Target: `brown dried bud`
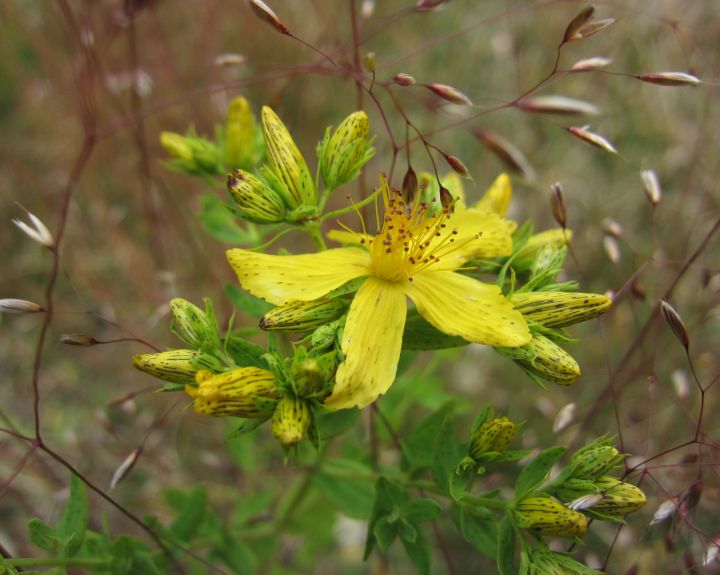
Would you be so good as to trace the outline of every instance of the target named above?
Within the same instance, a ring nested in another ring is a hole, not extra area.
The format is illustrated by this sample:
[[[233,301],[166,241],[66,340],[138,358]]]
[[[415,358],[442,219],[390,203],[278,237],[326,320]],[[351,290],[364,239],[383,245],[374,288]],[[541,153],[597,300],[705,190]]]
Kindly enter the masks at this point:
[[[450,213],[454,213],[454,208],[455,200],[448,189],[441,184],[439,184],[439,193],[441,202],[443,209],[448,211]]]
[[[618,153],[614,146],[605,138],[587,130],[588,126],[583,127],[570,127],[566,129],[576,137],[592,145],[614,154]]]
[[[693,75],[681,72],[661,72],[657,73],[645,73],[634,77],[644,82],[665,86],[678,86],[695,85],[701,83],[700,79]]]
[[[582,40],[600,32],[611,25],[616,21],[612,18],[608,18],[587,23],[579,28],[574,36],[573,40]]]
[[[519,109],[532,112],[565,115],[596,115],[600,112],[596,106],[590,103],[560,95],[547,95],[527,98],[520,100],[516,105]]]
[[[455,88],[449,85],[434,83],[429,84],[423,84],[423,86],[445,100],[454,104],[471,106],[472,102],[470,98]]]
[[[415,12],[422,12],[431,11],[435,9],[449,1],[450,0],[417,0],[415,8]]]
[[[0,299],[0,312],[21,314],[19,313],[36,313],[44,311],[44,307],[39,304],[27,300],[12,298]]]
[[[631,292],[633,296],[640,301],[644,301],[647,297],[647,293],[645,287],[635,278],[631,285]]]
[[[418,186],[418,179],[416,174],[412,167],[408,165],[408,169],[402,180],[402,191],[403,197],[406,203],[412,203],[417,192]]]
[[[563,229],[566,228],[567,222],[567,215],[562,192],[562,186],[560,182],[556,182],[551,186],[552,192],[550,200],[552,213],[556,221]]]
[[[594,12],[594,6],[590,6],[583,9],[567,26],[564,33],[562,43],[565,43],[580,39],[580,37],[576,37],[577,31],[585,24],[592,19]]]
[[[393,78],[394,83],[400,86],[404,86],[404,87],[413,85],[417,82],[414,77],[408,74],[404,73],[397,73]]]
[[[702,493],[703,487],[703,480],[700,478],[695,481],[690,485],[682,496],[682,502],[687,510],[689,510],[697,506],[699,502]]]
[[[285,35],[290,35],[288,28],[283,24],[271,8],[261,0],[247,0],[252,10],[258,17],[272,26],[281,33]]]
[[[657,206],[661,200],[662,194],[661,189],[657,175],[653,170],[642,170],[641,176],[645,193],[648,199],[653,206]]]
[[[455,172],[463,177],[471,179],[471,177],[467,168],[461,160],[455,156],[443,154],[444,158],[449,165]]]
[[[530,180],[534,179],[535,174],[534,170],[520,150],[507,140],[498,134],[483,130],[475,130],[474,134],[508,169]]]
[[[67,345],[80,346],[92,346],[101,343],[93,337],[88,335],[77,333],[79,334],[65,334],[60,336],[60,342]]]
[[[677,311],[666,301],[662,299],[661,304],[661,309],[664,317],[676,337],[687,351],[689,350],[689,336],[685,325]]]

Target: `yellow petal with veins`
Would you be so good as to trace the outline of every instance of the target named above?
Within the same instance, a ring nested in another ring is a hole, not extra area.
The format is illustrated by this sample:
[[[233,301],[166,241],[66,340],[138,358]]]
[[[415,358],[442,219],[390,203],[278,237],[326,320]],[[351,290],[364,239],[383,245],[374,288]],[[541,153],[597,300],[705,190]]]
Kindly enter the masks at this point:
[[[512,194],[512,189],[510,180],[507,174],[501,173],[495,180],[487,190],[481,199],[475,204],[474,208],[484,211],[490,211],[502,216],[506,215]]]
[[[496,285],[482,283],[474,279],[454,272],[442,271],[426,271],[414,276],[412,282],[405,282],[403,286],[406,294],[414,301],[420,314],[438,329],[448,334],[460,336],[472,342],[501,347],[517,347],[527,343],[532,339],[527,325],[522,316],[504,296]]]
[[[281,305],[292,299],[304,301],[310,301],[321,297],[351,280],[368,274],[369,256],[366,251],[354,248],[344,248],[332,249],[313,254],[283,256],[279,255],[269,255],[236,248],[227,251],[227,258],[235,272],[242,287],[254,295],[276,305]]]
[[[338,367],[334,390],[324,403],[333,410],[367,406],[387,391],[394,381],[400,352],[407,310],[407,303],[401,285],[370,277],[363,283],[352,302],[343,333],[342,350],[346,355],[345,361]]]

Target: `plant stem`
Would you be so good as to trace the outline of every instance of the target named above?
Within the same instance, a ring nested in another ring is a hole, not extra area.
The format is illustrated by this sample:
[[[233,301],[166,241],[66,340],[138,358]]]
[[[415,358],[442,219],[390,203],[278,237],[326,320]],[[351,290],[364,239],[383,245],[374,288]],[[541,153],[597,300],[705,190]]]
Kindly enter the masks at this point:
[[[17,558],[15,559],[5,559],[3,563],[15,567],[57,567],[80,568],[92,568],[97,567],[110,568],[111,559],[84,559],[62,558]]]
[[[320,224],[316,222],[307,222],[304,226],[305,231],[311,236],[314,241],[318,251],[325,251],[327,248],[324,239],[320,230]]]

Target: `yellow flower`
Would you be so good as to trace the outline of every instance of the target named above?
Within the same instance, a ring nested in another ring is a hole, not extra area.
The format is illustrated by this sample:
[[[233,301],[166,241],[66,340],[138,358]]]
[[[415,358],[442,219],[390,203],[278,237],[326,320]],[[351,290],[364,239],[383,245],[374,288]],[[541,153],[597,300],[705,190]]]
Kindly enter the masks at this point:
[[[338,409],[366,406],[385,393],[394,380],[401,347],[409,297],[426,320],[445,333],[460,336],[469,341],[504,347],[521,346],[530,341],[531,335],[523,318],[503,296],[497,286],[483,283],[456,272],[469,258],[507,255],[511,252],[510,223],[496,214],[462,210],[453,215],[448,209],[434,216],[429,215],[427,206],[418,200],[408,205],[397,191],[391,191],[384,177],[382,185],[385,213],[377,235],[357,234],[355,241],[362,247],[344,247],[307,255],[277,256],[257,253],[241,249],[230,249],[227,255],[243,289],[278,306],[293,300],[310,301],[321,297],[353,279],[366,277],[352,301],[345,325],[341,348],[346,358],[338,368],[334,390],[324,403],[331,408]]]
[[[275,377],[271,372],[255,367],[241,367],[224,373],[216,374],[203,370],[198,371],[194,377],[198,385],[186,385],[185,390],[188,395],[194,399],[193,408],[199,414],[215,416],[231,416],[247,418],[263,418],[268,414],[259,406],[258,401],[264,399],[275,399],[281,397],[275,382]]]

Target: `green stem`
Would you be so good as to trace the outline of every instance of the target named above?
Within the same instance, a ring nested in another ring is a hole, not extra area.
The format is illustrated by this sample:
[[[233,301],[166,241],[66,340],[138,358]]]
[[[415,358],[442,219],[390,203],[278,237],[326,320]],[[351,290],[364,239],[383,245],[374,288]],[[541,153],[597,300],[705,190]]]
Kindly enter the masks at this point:
[[[327,203],[334,189],[330,188],[326,188],[323,192],[321,196],[321,198],[318,205],[320,211],[322,211]]]
[[[377,196],[382,190],[382,188],[378,188],[375,192],[366,198],[359,202],[355,203],[348,207],[329,212],[320,216],[318,221],[322,222],[330,218],[342,215],[351,211],[358,211],[359,208],[361,208],[375,200]]]
[[[62,558],[18,558],[14,559],[5,559],[4,563],[10,566],[17,567],[57,567],[80,568],[92,568],[96,567],[109,568],[111,563],[110,559],[84,559]]]
[[[325,251],[327,248],[324,239],[320,230],[320,222],[306,222],[304,226],[305,231],[312,237],[317,247],[318,251]]]

